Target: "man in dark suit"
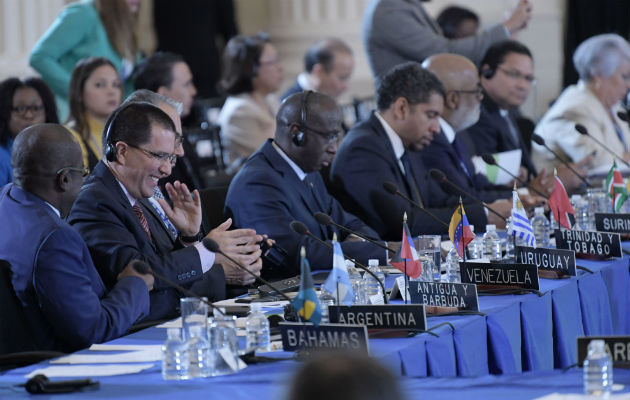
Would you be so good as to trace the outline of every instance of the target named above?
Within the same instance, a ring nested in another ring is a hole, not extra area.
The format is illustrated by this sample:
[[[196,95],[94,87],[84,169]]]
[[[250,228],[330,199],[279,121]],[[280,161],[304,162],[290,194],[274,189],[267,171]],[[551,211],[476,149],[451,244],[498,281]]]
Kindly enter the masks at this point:
[[[274,268],[268,264],[263,267],[263,274],[270,277],[284,277],[299,274],[299,253],[302,246],[306,246],[306,255],[313,269],[330,269],[332,265],[332,251],[318,242],[292,231],[289,224],[296,219],[303,222],[312,234],[329,243],[335,233],[345,254],[363,263],[372,257],[386,263],[386,251],[370,243],[355,241],[345,232],[332,227],[319,225],[312,215],[318,212],[329,214],[335,222],[378,240],[378,235],[357,218],[346,212],[336,200],[328,194],[318,170],[329,165],[337,149],[337,141],[340,130],[341,115],[334,100],[322,94],[309,91],[292,95],[283,103],[276,117],[277,125],[274,140],[269,140],[249,158],[231,183],[226,200],[225,214],[233,217],[236,226],[251,226],[258,231],[266,233],[288,252],[280,268]]]
[[[331,179],[336,190],[335,195],[348,211],[355,213],[386,240],[401,238],[403,213],[407,213],[409,226],[412,234],[443,234],[447,232],[447,226],[458,202],[458,197],[445,194],[434,180],[430,178],[419,151],[430,144],[433,138],[440,131],[438,120],[443,108],[444,88],[440,81],[431,73],[425,70],[417,63],[409,62],[397,66],[384,76],[377,92],[378,111],[367,120],[354,126],[344,139],[332,165]],[[406,200],[386,192],[383,187],[385,180],[394,183],[399,191],[420,204],[436,216],[439,222],[420,210],[414,208]],[[470,223],[479,226],[485,226],[487,219],[481,206],[467,205],[466,210]]]
[[[0,220],[13,231],[0,236],[0,258],[9,262],[13,273],[12,283],[15,292],[22,303],[38,350],[72,351],[87,347],[94,343],[109,341],[125,334],[131,325],[149,313],[149,294],[154,282],[152,275],[141,275],[125,262],[120,265],[108,292],[93,264],[87,247],[77,232],[64,221],[82,185],[84,176],[89,172],[83,166],[80,147],[64,127],[54,124],[41,124],[29,127],[18,135],[13,146],[12,158],[14,170],[14,183],[5,186],[0,192]]]
[[[190,193],[185,184],[176,183],[165,185],[173,206],[162,199],[158,201],[168,218],[179,232],[175,247],[170,246],[171,239],[142,200],[151,197],[158,180],[169,175],[175,157],[175,127],[170,117],[157,107],[147,103],[127,103],[118,108],[107,121],[104,141],[105,154],[82,189],[70,213],[69,222],[76,228],[87,243],[98,270],[107,285],[111,285],[119,270],[119,263],[138,258],[147,262],[155,271],[190,289],[196,281],[214,278],[208,273],[215,264],[230,264],[220,255],[209,252],[200,241],[199,229],[201,218],[199,194],[196,190]],[[261,266],[259,242],[263,239],[251,229],[227,231],[232,221],[228,221],[206,235],[219,243],[221,248],[258,274]],[[176,314],[180,293],[159,280],[151,296],[151,313],[148,319],[152,320],[170,317]],[[199,293],[217,301],[217,293]]]
[[[282,96],[283,100],[292,94],[301,92],[305,90],[311,90],[316,91],[331,97],[337,100],[348,88],[350,78],[354,68],[354,60],[352,51],[350,47],[340,39],[332,38],[317,41],[308,50],[304,57],[304,61],[305,71],[299,74],[295,82]]]

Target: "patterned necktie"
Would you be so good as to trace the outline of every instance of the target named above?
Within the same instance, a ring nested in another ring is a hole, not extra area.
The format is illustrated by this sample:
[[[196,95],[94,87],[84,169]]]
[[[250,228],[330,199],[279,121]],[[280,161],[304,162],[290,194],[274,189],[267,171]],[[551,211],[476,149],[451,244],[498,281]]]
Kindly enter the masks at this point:
[[[400,159],[404,169],[405,174],[405,178],[413,200],[417,202],[423,207],[424,207],[423,201],[420,193],[414,176],[408,159],[408,155],[405,151]]]
[[[465,161],[464,155],[465,153],[462,146],[461,142],[456,137],[453,142],[452,145],[458,158],[458,159],[460,166],[469,179],[471,178],[471,176],[470,172],[466,166]]]
[[[151,239],[151,235],[149,227],[148,222],[138,202],[137,202],[133,205],[133,209],[137,216],[143,228],[147,234],[149,238],[150,239]]]

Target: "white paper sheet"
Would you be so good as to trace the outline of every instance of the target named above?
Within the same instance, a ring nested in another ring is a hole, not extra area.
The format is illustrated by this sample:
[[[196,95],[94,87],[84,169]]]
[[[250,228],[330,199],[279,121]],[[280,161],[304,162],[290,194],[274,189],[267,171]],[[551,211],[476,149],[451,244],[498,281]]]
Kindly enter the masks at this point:
[[[501,185],[511,182],[514,178],[496,166],[487,165],[479,156],[474,156],[472,159],[476,172],[486,175],[490,182]],[[497,164],[511,173],[516,176],[518,176],[521,163],[522,151],[521,149],[516,149],[514,150],[493,154]]]
[[[81,365],[59,366],[51,366],[35,370],[24,377],[29,378],[39,374],[45,374],[48,378],[61,377],[90,377],[109,376],[129,374],[134,374],[153,367],[153,363],[147,364],[114,364],[98,366]]]
[[[148,362],[152,362],[161,360],[161,348],[145,350],[111,354],[107,353],[70,354],[51,361],[51,364],[99,364]]]
[[[136,345],[126,344],[128,345],[122,344],[93,344],[88,350],[95,351],[136,351],[153,350],[157,350],[157,351],[161,350],[161,345]]]

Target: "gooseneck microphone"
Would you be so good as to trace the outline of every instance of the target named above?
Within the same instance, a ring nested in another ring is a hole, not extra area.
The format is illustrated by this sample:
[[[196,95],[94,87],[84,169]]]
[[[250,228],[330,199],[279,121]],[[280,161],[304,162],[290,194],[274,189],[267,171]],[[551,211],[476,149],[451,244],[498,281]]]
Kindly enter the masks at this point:
[[[482,206],[488,210],[496,215],[504,221],[506,221],[506,218],[478,198],[472,195],[460,187],[449,180],[443,172],[437,169],[430,169],[430,174],[432,178],[438,181],[443,188],[446,184],[451,187],[461,196],[467,196],[476,203]]]
[[[487,153],[482,155],[482,158],[485,163],[496,166],[500,169],[505,172],[520,183],[521,185],[525,186],[542,197],[548,200],[548,196],[544,194],[538,190],[528,183],[522,180],[518,177],[505,168],[498,164],[494,157],[490,154]]]
[[[146,262],[136,259],[130,262],[133,269],[137,272],[141,274],[152,274],[156,278],[165,282],[169,285],[187,295],[195,298],[206,304],[218,312],[222,315],[226,315],[223,311],[211,303],[200,296],[169,279],[158,273],[152,270]]]
[[[317,222],[322,225],[333,225],[339,228],[364,240],[380,247],[392,253],[392,255],[395,251],[382,243],[358,232],[350,229],[342,225],[335,222],[329,215],[322,212],[318,212],[313,215]]]
[[[384,181],[383,186],[384,190],[391,194],[400,196],[412,205],[422,211],[436,221],[448,229],[449,225],[441,220],[431,212],[399,191],[396,185],[389,181]]]
[[[571,167],[570,163],[563,158],[558,155],[553,149],[548,146],[543,138],[539,135],[535,133],[532,133],[531,139],[536,143],[544,147],[553,154],[555,158],[565,165],[571,172],[585,183],[587,187],[593,187],[590,183],[587,178],[578,173],[575,169]]]
[[[305,235],[315,240],[320,243],[332,250],[333,249],[333,245],[323,240],[311,233],[306,225],[300,221],[294,220],[290,224],[291,229],[295,232],[301,235]],[[381,286],[384,304],[388,304],[387,303],[385,288],[384,283],[377,276],[364,265],[352,259],[344,254],[344,258],[348,260],[353,261],[355,265],[362,269],[367,273],[373,277],[379,284]]]
[[[268,286],[276,292],[282,297],[286,300],[290,302],[292,301],[288,296],[277,288],[272,284],[266,280],[255,274],[233,258],[225,253],[221,250],[219,244],[214,240],[210,238],[206,237],[202,241],[203,246],[210,251],[216,253],[220,254],[230,261],[239,268],[245,271],[249,274],[254,277],[254,279]]]
[[[579,133],[588,137],[595,142],[609,153],[618,159],[627,166],[630,167],[630,163],[626,161],[607,146],[599,140],[590,134],[584,125],[577,123],[579,124],[575,124],[575,128]]]

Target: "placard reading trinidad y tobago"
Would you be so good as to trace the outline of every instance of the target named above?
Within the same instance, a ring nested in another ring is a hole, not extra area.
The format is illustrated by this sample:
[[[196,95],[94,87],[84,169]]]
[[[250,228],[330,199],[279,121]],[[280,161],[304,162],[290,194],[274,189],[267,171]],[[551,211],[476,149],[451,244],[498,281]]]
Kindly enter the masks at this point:
[[[620,234],[616,233],[593,231],[583,231],[577,230],[555,229],[556,248],[572,250],[577,253],[590,254],[605,257],[622,257]]]

